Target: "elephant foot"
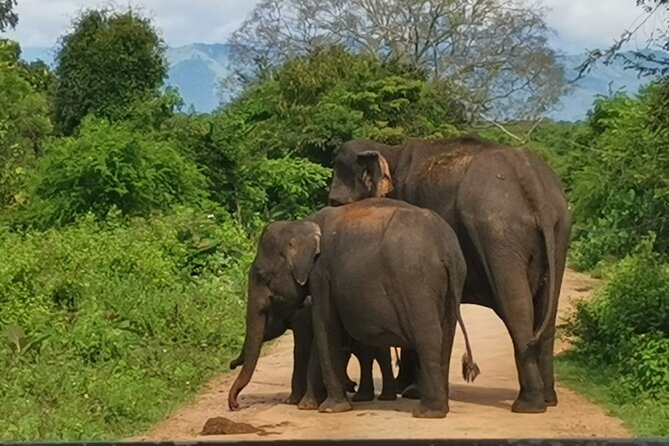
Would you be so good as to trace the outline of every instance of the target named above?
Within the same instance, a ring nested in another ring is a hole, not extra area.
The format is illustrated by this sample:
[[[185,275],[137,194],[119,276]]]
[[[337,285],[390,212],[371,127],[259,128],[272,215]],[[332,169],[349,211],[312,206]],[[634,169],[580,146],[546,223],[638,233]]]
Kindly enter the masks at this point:
[[[316,410],[319,408],[319,404],[315,397],[311,396],[305,395],[300,401],[297,406],[299,410]]]
[[[511,411],[515,413],[535,414],[542,413],[546,413],[547,407],[542,395],[538,398],[527,399],[522,397],[518,397],[514,402],[512,406]]]
[[[445,418],[449,410],[448,405],[442,405],[442,407],[430,407],[426,405],[421,401],[416,408],[412,411],[412,416],[416,418]]]
[[[373,389],[371,392],[365,391],[359,391],[352,397],[352,401],[355,402],[363,402],[370,401],[374,400],[375,395],[374,394]]]
[[[396,393],[394,389],[390,390],[388,390],[384,389],[380,395],[379,394],[378,400],[383,401],[393,401],[397,399],[397,397]]]
[[[401,395],[406,388],[412,385],[412,384],[413,383],[408,380],[399,377],[395,379],[396,394]]]
[[[402,393],[402,398],[409,399],[420,399],[420,392],[418,386],[415,384],[411,384],[410,386],[406,387]]]
[[[302,399],[303,397],[304,396],[296,393],[291,393],[289,397],[285,400],[285,404],[293,405],[297,405]]]
[[[557,394],[556,393],[554,389],[550,389],[552,390],[545,390],[544,393],[544,401],[546,405],[546,406],[553,407],[557,406],[558,402]]]
[[[352,410],[352,406],[350,402],[346,400],[339,401],[332,398],[327,398],[318,408],[319,412],[326,413],[335,413],[344,412]]]

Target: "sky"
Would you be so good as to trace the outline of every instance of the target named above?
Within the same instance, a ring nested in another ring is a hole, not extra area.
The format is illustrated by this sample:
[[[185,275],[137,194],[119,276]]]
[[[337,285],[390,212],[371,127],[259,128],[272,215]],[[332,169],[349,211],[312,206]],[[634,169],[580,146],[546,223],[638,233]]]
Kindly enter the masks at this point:
[[[550,38],[553,46],[568,54],[579,53],[584,50],[609,46],[625,30],[637,25],[642,12],[635,4],[635,0],[534,0],[550,9],[546,16],[546,23],[558,33]],[[169,46],[179,46],[195,42],[220,43],[237,27],[252,10],[258,0],[131,0],[133,5],[142,7],[160,29],[163,37]],[[19,25],[16,30],[7,33],[7,37],[18,40],[23,47],[53,48],[59,35],[66,31],[73,16],[82,8],[97,7],[110,3],[109,0],[18,0]],[[662,24],[660,16],[647,22],[639,36],[631,43],[631,47],[645,47],[645,37]],[[124,6],[128,1],[120,0],[112,4]]]

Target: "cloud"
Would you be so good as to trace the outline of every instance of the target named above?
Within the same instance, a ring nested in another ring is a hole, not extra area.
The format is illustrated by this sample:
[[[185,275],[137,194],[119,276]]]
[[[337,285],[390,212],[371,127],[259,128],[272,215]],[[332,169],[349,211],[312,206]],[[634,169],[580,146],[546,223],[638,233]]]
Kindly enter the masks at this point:
[[[638,25],[644,15],[643,10],[636,6],[635,0],[542,0],[542,3],[551,9],[546,18],[547,23],[559,33],[555,43],[564,50],[570,52],[581,52],[586,48],[591,49],[607,47],[620,37],[624,30],[632,29]],[[644,47],[646,40],[650,34],[662,24],[662,17],[658,14],[646,23],[631,42],[631,47]]]
[[[195,42],[222,42],[247,17],[259,0],[129,0],[131,4],[141,7],[154,21],[169,46],[177,46]],[[552,43],[567,52],[581,52],[585,48],[605,47],[611,44],[642,12],[634,0],[534,0],[551,8],[546,18],[549,26],[558,31],[558,36],[552,39]],[[17,30],[9,33],[9,37],[18,40],[25,47],[54,47],[58,37],[66,31],[75,13],[82,8],[100,7],[109,4],[109,0],[20,0],[17,9],[20,21]],[[644,27],[644,31],[633,44],[644,47],[644,39],[652,30],[662,24],[659,18],[654,18]],[[118,0],[116,4],[122,6],[128,4],[128,0]]]
[[[244,19],[259,0],[134,0],[129,3],[140,8],[150,17],[154,19],[154,23],[161,31],[163,37],[170,46],[177,46],[195,42],[222,42]],[[16,30],[8,33],[8,37],[17,40],[25,47],[52,47],[56,44],[58,37],[66,31],[77,11],[86,8],[96,8],[111,4],[107,0],[20,0],[18,6],[19,24]],[[122,0],[112,4],[122,7],[128,3]]]

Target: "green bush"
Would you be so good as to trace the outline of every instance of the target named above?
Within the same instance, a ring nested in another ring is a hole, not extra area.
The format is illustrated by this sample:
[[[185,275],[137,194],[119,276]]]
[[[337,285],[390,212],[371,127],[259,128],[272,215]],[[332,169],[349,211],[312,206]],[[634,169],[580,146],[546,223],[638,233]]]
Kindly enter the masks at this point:
[[[149,427],[199,389],[204,380],[225,369],[225,364],[240,346],[244,331],[244,289],[246,269],[252,253],[244,233],[237,228],[225,211],[209,210],[210,214],[181,207],[174,212],[150,219],[136,218],[127,223],[118,212],[102,224],[89,214],[68,228],[22,234],[0,232],[0,346],[0,440],[105,440],[124,437]]]
[[[573,339],[573,354],[587,367],[599,366],[609,369],[619,378],[620,384],[619,392],[622,398],[669,398],[669,264],[653,251],[653,237],[642,241],[635,251],[617,264],[609,271],[606,283],[593,300],[579,303],[573,318],[567,325],[567,332]]]
[[[246,227],[253,231],[273,219],[291,219],[303,217],[325,203],[327,182],[331,175],[331,170],[297,156],[281,155],[280,152],[289,153],[289,148],[278,149],[271,158],[269,147],[265,144],[267,140],[257,136],[253,125],[247,122],[243,114],[229,110],[214,116],[178,115],[167,121],[162,131],[161,138],[174,144],[182,154],[200,167],[208,180],[211,198],[226,207]]]
[[[34,173],[34,183],[31,189],[26,206],[19,212],[18,221],[41,229],[71,223],[79,216],[89,212],[101,219],[115,207],[127,216],[145,216],[154,210],[164,210],[181,203],[200,203],[205,197],[206,182],[196,166],[188,161],[169,143],[155,141],[150,134],[134,132],[124,124],[113,125],[101,120],[90,119],[84,122],[79,137],[56,140],[48,149],[47,153],[39,162]]]
[[[572,264],[580,269],[591,269],[602,260],[622,258],[645,236],[651,231],[657,234],[656,250],[669,255],[669,191],[666,180],[669,169],[669,131],[666,127],[653,125],[652,101],[656,86],[651,86],[636,99],[620,94],[598,100],[589,116],[587,126],[575,136],[580,148],[571,152],[568,158],[571,188],[570,195],[575,219]]]

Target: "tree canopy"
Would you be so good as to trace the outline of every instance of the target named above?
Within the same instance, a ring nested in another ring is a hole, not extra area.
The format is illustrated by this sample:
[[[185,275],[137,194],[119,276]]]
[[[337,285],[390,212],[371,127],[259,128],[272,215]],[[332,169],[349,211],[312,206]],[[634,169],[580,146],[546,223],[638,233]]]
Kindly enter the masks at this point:
[[[461,103],[471,119],[482,117],[534,116],[556,102],[562,91],[564,74],[547,42],[549,30],[543,19],[544,10],[527,6],[523,0],[390,0],[262,0],[251,15],[229,39],[233,49],[232,56],[238,79],[243,81],[268,75],[269,69],[293,57],[310,53],[320,47],[337,44],[357,53],[369,54],[385,61],[391,60],[425,69],[431,80],[438,80],[454,99]]]
[[[55,96],[55,119],[58,130],[67,135],[72,134],[84,117],[89,114],[114,120],[122,118],[128,107],[137,100],[157,94],[167,75],[167,64],[164,54],[164,43],[148,19],[130,10],[119,12],[108,10],[87,10],[74,20],[74,30],[62,37],[58,53],[56,73],[58,79]]]

